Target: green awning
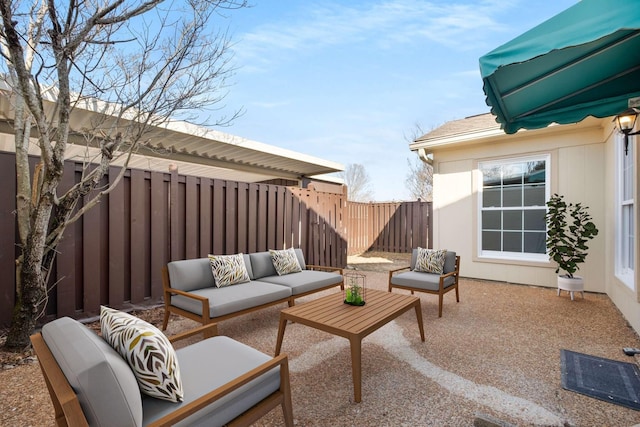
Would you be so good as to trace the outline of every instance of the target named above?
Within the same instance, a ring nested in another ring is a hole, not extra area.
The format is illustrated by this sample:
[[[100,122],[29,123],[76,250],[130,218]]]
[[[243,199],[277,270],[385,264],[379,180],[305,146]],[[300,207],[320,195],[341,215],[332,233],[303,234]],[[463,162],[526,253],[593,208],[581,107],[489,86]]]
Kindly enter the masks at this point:
[[[615,115],[627,109],[628,98],[640,96],[640,0],[582,0],[573,6],[480,58],[480,67],[487,103],[506,133],[515,133],[519,128],[532,129],[545,127],[552,123],[566,124],[578,122],[590,115],[601,118]]]

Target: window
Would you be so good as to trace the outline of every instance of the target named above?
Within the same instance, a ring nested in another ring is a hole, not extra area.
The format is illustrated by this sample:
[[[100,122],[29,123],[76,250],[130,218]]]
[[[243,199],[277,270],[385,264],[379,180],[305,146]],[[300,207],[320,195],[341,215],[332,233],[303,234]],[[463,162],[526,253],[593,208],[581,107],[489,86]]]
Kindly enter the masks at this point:
[[[616,137],[616,155],[618,160],[617,171],[618,176],[617,185],[617,205],[618,211],[617,216],[616,237],[616,275],[628,286],[632,289],[634,289],[635,240],[634,199],[635,190],[634,186],[635,182],[634,175],[635,141],[629,141],[628,152],[625,156],[624,147],[624,138],[621,134]]]
[[[534,261],[547,261],[546,246],[546,225],[545,221],[546,203],[549,197],[549,168],[550,155],[478,163],[482,177],[482,186],[479,199],[480,206],[479,231],[479,255],[484,257],[522,259]]]

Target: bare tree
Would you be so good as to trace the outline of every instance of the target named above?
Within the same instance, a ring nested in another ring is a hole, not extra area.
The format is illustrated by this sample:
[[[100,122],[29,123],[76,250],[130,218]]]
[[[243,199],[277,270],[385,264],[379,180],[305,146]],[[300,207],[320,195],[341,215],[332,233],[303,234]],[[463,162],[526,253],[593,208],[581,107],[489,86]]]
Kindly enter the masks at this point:
[[[407,159],[408,166],[409,170],[406,177],[405,182],[412,198],[419,199],[423,201],[432,201],[433,195],[433,166],[418,157],[413,160]],[[418,138],[425,134],[420,124],[416,123],[410,135],[405,135],[405,140],[410,143],[414,142]]]
[[[224,98],[228,78],[233,71],[230,65],[230,40],[225,31],[215,30],[214,18],[223,18],[223,11],[245,7],[245,0],[194,0],[166,3],[161,0],[97,0],[90,2],[66,2],[55,0],[0,0],[0,41],[3,57],[0,95],[10,97],[14,110],[14,119],[17,184],[17,220],[20,252],[16,262],[16,302],[6,348],[25,348],[46,303],[47,285],[57,246],[67,226],[79,218],[117,185],[125,170],[126,160],[117,178],[109,180],[109,187],[101,184],[111,164],[121,155],[127,160],[138,146],[148,144],[146,135],[152,127],[162,125],[171,119],[193,120],[200,111],[209,111]],[[98,154],[87,157],[80,181],[62,194],[57,191],[64,172],[64,158],[68,144],[81,140]],[[78,109],[93,112],[91,121],[74,126],[73,118]],[[31,174],[28,159],[29,144],[37,145],[39,161]],[[233,119],[234,115],[207,124],[221,124]]]
[[[432,201],[433,193],[433,167],[429,164],[418,158],[417,158],[412,162],[409,158],[407,161],[409,170],[405,182],[412,198],[419,199],[423,201]]]
[[[370,202],[373,198],[373,193],[371,187],[369,175],[363,165],[354,163],[346,166],[345,171],[340,174],[347,186],[348,194],[347,193],[348,200],[358,202]]]

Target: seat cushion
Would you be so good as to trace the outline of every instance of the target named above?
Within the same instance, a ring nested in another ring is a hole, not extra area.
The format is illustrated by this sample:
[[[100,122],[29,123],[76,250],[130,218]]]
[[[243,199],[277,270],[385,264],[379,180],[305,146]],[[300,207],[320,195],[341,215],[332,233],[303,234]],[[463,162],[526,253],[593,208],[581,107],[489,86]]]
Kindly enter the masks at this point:
[[[404,286],[432,291],[438,291],[439,289],[440,274],[427,273],[412,271],[406,272],[395,274],[391,277],[391,284],[395,285]],[[447,277],[444,281],[444,287],[446,288],[455,284],[455,277]]]
[[[285,286],[291,289],[292,295],[297,295],[329,287],[341,283],[343,279],[341,275],[329,272],[310,270],[305,270],[300,272],[279,276],[269,276],[261,278],[262,281],[279,285]]]
[[[236,378],[265,362],[270,361],[270,357],[248,346],[224,336],[217,336],[188,346],[176,351],[181,366],[185,397],[182,403],[172,403],[144,396],[143,398],[144,424],[146,425]],[[280,388],[279,367],[274,369],[189,417],[176,425],[181,426],[223,426]]]
[[[285,299],[291,297],[291,290],[290,288],[260,281],[253,281],[220,288],[215,287],[191,291],[192,294],[202,296],[209,299],[209,314],[212,318],[226,315],[272,302]],[[200,302],[194,299],[179,295],[173,295],[171,298],[171,305],[185,310],[198,315],[202,315],[201,311],[202,305]]]
[[[42,329],[42,336],[68,381],[76,393],[84,414],[91,426],[142,426],[143,415],[141,395],[134,375],[125,361],[107,342],[85,326],[70,318],[63,317],[46,324]]]

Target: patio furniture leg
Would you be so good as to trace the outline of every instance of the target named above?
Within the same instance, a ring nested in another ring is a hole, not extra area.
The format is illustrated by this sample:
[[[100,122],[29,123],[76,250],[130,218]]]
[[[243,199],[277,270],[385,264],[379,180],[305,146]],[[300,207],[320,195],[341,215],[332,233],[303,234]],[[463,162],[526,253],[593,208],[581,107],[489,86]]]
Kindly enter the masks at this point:
[[[423,321],[421,310],[421,305],[419,300],[418,300],[415,306],[415,310],[420,333],[421,341],[424,342],[425,340]]]
[[[361,339],[357,337],[351,337],[350,340],[351,353],[352,361],[352,373],[354,389],[354,399],[356,403],[361,403],[361,384],[362,380],[361,351]]]
[[[280,353],[283,339],[285,330],[287,324],[287,320],[284,318],[282,314],[280,314],[279,326],[277,340],[275,352],[274,356],[278,356]]]

